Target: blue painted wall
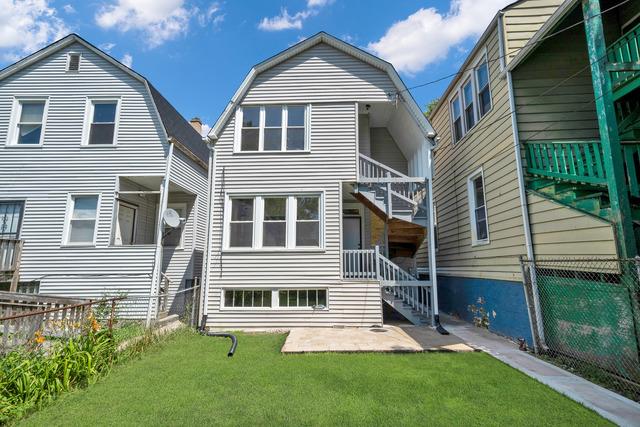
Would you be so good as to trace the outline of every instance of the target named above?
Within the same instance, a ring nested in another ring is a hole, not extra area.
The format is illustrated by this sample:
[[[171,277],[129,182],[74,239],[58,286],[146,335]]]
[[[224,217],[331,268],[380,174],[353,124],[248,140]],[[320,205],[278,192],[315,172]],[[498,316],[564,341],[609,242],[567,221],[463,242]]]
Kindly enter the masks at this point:
[[[478,301],[481,297],[484,302],[483,306],[488,313],[490,326],[490,331],[515,339],[520,338],[525,338],[529,347],[533,344],[523,285],[519,282],[506,281],[487,279],[438,276],[438,288],[439,308],[442,312],[456,316],[469,322],[473,322],[474,314],[467,309],[471,305],[479,306]]]

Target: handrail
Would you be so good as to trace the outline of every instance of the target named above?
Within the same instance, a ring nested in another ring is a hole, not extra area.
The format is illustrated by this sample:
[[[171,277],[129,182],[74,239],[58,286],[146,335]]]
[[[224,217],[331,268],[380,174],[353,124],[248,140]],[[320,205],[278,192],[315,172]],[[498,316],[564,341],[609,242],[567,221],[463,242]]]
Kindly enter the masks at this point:
[[[630,63],[636,63],[640,61],[640,23],[633,28],[625,33],[607,48],[607,56],[609,63],[615,63],[619,64]],[[640,72],[627,70],[611,70],[612,83],[614,87],[622,84],[639,74]]]
[[[400,172],[395,170],[390,167],[367,156],[360,153],[359,156],[360,176],[364,178],[383,178],[390,174],[392,178],[400,178],[409,179],[410,177]]]
[[[354,279],[370,279],[388,282],[393,281],[405,282],[410,281],[417,281],[418,279],[381,254],[378,245],[374,249],[354,250],[347,249],[343,250],[343,278]]]

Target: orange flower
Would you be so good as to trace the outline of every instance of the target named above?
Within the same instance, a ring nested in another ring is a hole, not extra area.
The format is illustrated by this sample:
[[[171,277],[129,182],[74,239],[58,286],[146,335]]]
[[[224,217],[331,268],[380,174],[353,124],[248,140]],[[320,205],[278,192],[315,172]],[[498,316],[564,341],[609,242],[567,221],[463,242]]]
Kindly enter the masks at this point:
[[[91,321],[91,327],[94,332],[96,332],[100,329],[100,325],[95,318],[92,318]]]
[[[34,339],[37,344],[41,344],[45,342],[45,338],[40,331],[36,331],[34,335]]]

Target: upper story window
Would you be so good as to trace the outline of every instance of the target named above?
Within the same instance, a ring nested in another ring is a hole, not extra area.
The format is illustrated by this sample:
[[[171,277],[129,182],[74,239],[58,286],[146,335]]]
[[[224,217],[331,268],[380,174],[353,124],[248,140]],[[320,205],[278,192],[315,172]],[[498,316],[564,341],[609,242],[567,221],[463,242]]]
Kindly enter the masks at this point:
[[[489,235],[486,202],[486,198],[482,168],[469,176],[467,184],[471,223],[472,245],[486,244],[489,243]]]
[[[79,72],[80,66],[81,55],[78,53],[69,53],[67,58],[66,71],[69,72]]]
[[[230,201],[226,243],[227,248],[282,249],[317,248],[322,247],[321,232],[321,196],[316,194],[298,195],[232,196]]]
[[[236,151],[245,152],[280,152],[287,151],[296,152],[308,150],[308,105],[268,105],[266,106],[245,106],[238,108],[236,118],[237,125],[236,136]]]
[[[47,102],[43,99],[30,99],[26,100],[17,100],[14,122],[12,126],[12,133],[8,141],[10,145],[41,145],[43,139],[44,133],[43,129],[44,127],[46,107]]]
[[[86,145],[113,145],[115,141],[118,106],[118,100],[91,100],[89,108],[89,126],[88,137],[86,140]]]
[[[97,222],[97,211],[99,195],[71,195],[70,207],[68,211],[68,216],[65,240],[65,244],[76,245],[94,244],[95,240],[95,233]]]
[[[452,91],[450,102],[450,114],[452,137],[454,143],[458,142],[462,138],[491,110],[492,106],[489,69],[485,52],[482,57],[470,71],[466,73],[459,86]]]

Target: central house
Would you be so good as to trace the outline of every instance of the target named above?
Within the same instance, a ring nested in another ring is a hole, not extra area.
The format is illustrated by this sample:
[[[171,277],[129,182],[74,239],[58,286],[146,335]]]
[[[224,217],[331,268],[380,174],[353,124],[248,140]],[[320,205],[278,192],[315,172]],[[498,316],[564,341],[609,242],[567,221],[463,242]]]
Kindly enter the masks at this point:
[[[214,168],[210,178],[211,212],[205,269],[203,310],[208,328],[321,326],[369,326],[383,323],[383,301],[415,323],[437,323],[435,264],[429,258],[433,225],[430,178],[434,131],[391,64],[327,34],[318,33],[252,68],[208,136],[214,148]]]

